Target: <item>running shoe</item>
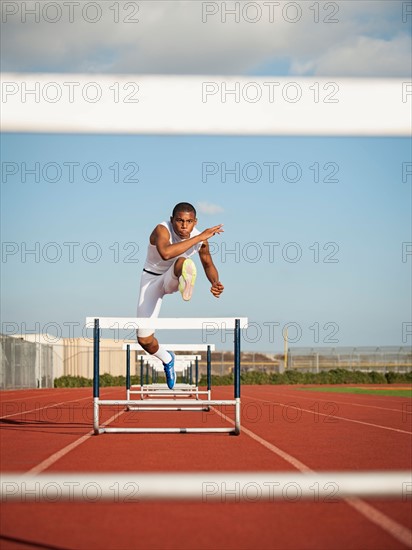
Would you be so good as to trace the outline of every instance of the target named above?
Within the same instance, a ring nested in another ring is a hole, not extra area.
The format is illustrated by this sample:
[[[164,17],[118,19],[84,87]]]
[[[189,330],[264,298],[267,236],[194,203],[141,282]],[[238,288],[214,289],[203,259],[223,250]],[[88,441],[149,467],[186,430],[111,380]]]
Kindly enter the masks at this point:
[[[176,374],[174,368],[175,359],[175,355],[173,352],[169,351],[167,352],[172,356],[171,360],[167,363],[163,363],[167,384],[169,389],[173,389],[174,386],[176,381]]]
[[[187,301],[191,299],[192,294],[196,278],[197,272],[195,263],[188,257],[184,262],[182,268],[182,273],[179,279],[179,291],[181,292],[183,300]]]

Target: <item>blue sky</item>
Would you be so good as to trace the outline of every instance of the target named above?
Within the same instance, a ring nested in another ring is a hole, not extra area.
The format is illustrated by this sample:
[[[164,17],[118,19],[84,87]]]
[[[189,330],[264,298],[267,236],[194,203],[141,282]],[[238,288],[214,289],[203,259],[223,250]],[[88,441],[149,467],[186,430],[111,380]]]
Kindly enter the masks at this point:
[[[218,301],[211,296],[205,277],[200,276],[192,302],[185,304],[178,295],[166,297],[161,316],[247,316],[254,323],[244,338],[244,349],[278,351],[283,349],[282,329],[288,324],[291,346],[410,345],[411,301],[411,175],[401,175],[411,164],[411,141],[404,138],[203,137],[3,134],[2,139],[2,332],[47,327],[54,334],[58,325],[68,337],[70,324],[78,335],[87,315],[134,316],[140,275],[150,232],[158,222],[167,219],[174,204],[184,199],[198,206],[199,229],[224,222],[225,232],[210,243],[226,291]],[[141,31],[133,34],[130,26],[118,24],[109,35],[79,19],[54,25],[9,19],[3,26],[2,68],[6,71],[114,72],[200,74],[279,75],[329,75],[333,56],[335,76],[410,76],[410,20],[402,22],[402,2],[338,2],[340,22],[332,26],[318,24],[315,28],[302,2],[302,20],[293,26],[279,21],[276,38],[267,20],[258,28],[243,21],[236,25],[212,20],[198,27],[199,37],[194,36],[194,3],[154,2],[152,7],[140,2]],[[231,349],[231,337],[213,339],[220,349]],[[61,37],[52,52],[47,43],[51,35]],[[229,171],[224,178],[224,169],[239,171],[239,182]],[[25,168],[39,172],[39,182],[33,173],[24,174]],[[195,341],[197,336],[187,333],[185,340]],[[175,332],[163,338],[178,338]]]

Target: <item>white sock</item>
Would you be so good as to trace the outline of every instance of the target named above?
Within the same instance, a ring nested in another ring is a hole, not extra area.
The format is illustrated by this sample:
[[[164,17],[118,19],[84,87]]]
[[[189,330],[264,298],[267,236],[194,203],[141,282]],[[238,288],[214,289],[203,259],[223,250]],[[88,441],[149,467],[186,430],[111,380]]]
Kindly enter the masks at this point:
[[[153,355],[159,359],[164,363],[168,363],[171,361],[172,357],[170,353],[161,346],[159,346],[159,348],[157,352],[153,354]]]

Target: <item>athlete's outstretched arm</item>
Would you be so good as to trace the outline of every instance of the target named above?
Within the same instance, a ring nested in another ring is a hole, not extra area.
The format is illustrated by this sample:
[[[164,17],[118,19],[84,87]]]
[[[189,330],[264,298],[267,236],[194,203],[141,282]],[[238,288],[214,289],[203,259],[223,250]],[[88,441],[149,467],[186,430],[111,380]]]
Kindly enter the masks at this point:
[[[200,249],[199,254],[205,273],[208,279],[212,284],[211,288],[211,292],[214,296],[218,298],[223,291],[224,287],[219,280],[219,275],[217,270],[213,262],[210,252],[209,246],[207,241],[204,241]]]
[[[214,235],[223,232],[222,224],[213,227],[205,230],[201,233],[195,236],[177,243],[171,244],[169,239],[170,239],[169,232],[164,225],[158,224],[150,236],[150,243],[156,247],[163,260],[168,260],[179,256],[196,244],[201,242],[205,242]]]

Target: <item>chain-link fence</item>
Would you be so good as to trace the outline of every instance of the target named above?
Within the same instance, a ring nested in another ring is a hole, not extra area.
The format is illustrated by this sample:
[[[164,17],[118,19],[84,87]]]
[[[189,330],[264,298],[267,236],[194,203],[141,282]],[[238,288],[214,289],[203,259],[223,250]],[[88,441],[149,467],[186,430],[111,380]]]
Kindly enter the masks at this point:
[[[8,336],[0,335],[0,353],[1,357],[0,380],[0,389],[46,388],[53,387],[53,350],[52,346],[38,343],[29,342],[25,340]]]
[[[276,354],[253,352],[243,352],[241,356],[241,366],[242,372],[250,372],[281,373],[287,370],[298,370],[302,372],[318,372],[336,369],[354,370],[368,372],[372,371],[384,373],[391,372],[405,373],[412,371],[412,348],[408,346],[381,346],[379,347],[342,347],[330,348],[324,347],[290,348],[287,357],[283,354]],[[212,357],[212,374],[223,375],[232,373],[234,357],[232,352],[213,352]],[[206,364],[202,354],[201,370],[206,371]]]
[[[290,348],[285,364],[286,368],[310,372],[320,372],[325,370],[338,369],[342,369],[362,371],[368,372],[372,371],[385,373],[390,371],[402,373],[408,372],[412,370],[412,348],[409,346],[383,346],[379,347],[368,347],[304,348]]]

